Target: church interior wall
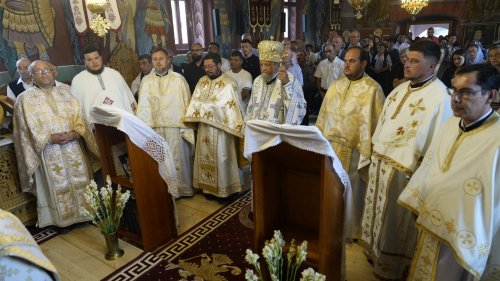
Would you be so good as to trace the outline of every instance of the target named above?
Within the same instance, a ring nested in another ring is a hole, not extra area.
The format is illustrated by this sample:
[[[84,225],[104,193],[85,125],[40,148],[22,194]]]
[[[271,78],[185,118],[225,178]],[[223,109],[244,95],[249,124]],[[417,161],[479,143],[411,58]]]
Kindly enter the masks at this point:
[[[79,67],[68,67],[72,65],[82,65],[81,50],[84,46],[90,44],[98,46],[103,52],[104,60],[109,61],[110,57],[117,49],[127,47],[138,55],[148,53],[153,46],[158,45],[171,49],[179,56],[174,59],[174,63],[183,62],[189,45],[175,44],[173,38],[174,31],[170,1],[162,0],[111,1],[116,3],[115,19],[119,24],[103,37],[99,37],[83,24],[84,19],[75,16],[75,1],[65,0],[25,0],[20,7],[8,5],[9,1],[0,2],[1,33],[0,48],[0,72],[7,72],[0,75],[0,83],[4,84],[15,77],[15,63],[19,56],[26,56],[32,59],[49,59],[58,66],[66,66],[70,73],[63,78],[65,82]],[[424,8],[415,19],[399,6],[401,2],[392,0],[373,1],[362,11],[363,17],[359,20],[354,17],[354,11],[346,0],[322,0],[318,1],[298,0],[294,3],[297,12],[295,38],[289,39],[319,45],[325,40],[328,29],[333,28],[346,36],[349,29],[358,28],[363,38],[375,32],[385,36],[393,36],[399,33],[405,34],[410,24],[421,22],[450,21],[452,32],[457,34],[458,42],[462,43],[467,35],[476,29],[480,30],[479,35],[489,31],[489,38],[498,40],[499,36],[500,1],[458,0],[451,1],[431,0],[428,7]],[[199,42],[206,48],[209,42],[216,41],[221,45],[221,55],[228,56],[233,49],[239,48],[240,35],[244,32],[252,33],[256,45],[261,40],[272,36],[276,39],[283,40],[283,29],[279,20],[284,4],[282,0],[265,0],[271,10],[269,25],[262,27],[253,25],[250,15],[252,1],[214,0],[205,1],[197,0],[187,0],[187,22],[190,42]],[[149,15],[152,10],[162,15],[156,29],[148,28]],[[220,17],[220,36],[214,33],[212,13],[213,9],[217,9]],[[16,9],[26,9],[26,16],[16,15]]]

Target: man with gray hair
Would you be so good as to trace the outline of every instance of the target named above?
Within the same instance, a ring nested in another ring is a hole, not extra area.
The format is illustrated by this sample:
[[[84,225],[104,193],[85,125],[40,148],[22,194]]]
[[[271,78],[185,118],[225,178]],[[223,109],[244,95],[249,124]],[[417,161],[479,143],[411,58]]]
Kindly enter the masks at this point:
[[[63,227],[89,220],[79,212],[81,207],[85,207],[83,194],[92,179],[92,173],[99,156],[95,139],[82,113],[79,102],[72,96],[70,86],[54,81],[57,74],[56,67],[46,61],[37,60],[30,65],[29,70],[34,78],[35,87],[30,88],[19,95],[14,108],[14,141],[21,185],[23,191],[32,193],[37,197],[38,227],[42,228],[49,225]]]
[[[16,61],[16,68],[20,76],[19,79],[10,82],[7,87],[7,96],[12,99],[16,101],[17,96],[24,91],[32,87],[33,87],[33,77],[29,71],[28,68],[31,62],[28,58],[22,58]]]
[[[254,80],[251,97],[249,102],[245,121],[254,120],[263,120],[278,124],[285,124],[300,125],[305,115],[307,103],[306,103],[300,81],[280,65],[284,56],[284,48],[281,42],[268,40],[264,40],[259,43],[258,47],[260,55],[260,68],[261,74]]]

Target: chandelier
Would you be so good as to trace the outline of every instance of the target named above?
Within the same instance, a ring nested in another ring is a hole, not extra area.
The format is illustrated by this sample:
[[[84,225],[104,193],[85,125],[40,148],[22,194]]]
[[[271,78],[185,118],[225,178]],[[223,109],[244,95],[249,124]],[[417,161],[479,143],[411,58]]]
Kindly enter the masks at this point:
[[[101,14],[105,12],[109,5],[110,5],[108,0],[87,0],[86,3],[87,7],[92,13]]]
[[[428,0],[401,0],[401,8],[404,8],[407,12],[413,16],[413,19],[415,19],[416,14],[418,14],[424,7],[428,6]]]
[[[109,22],[106,18],[102,16],[110,5],[109,0],[87,0],[86,5],[88,9],[92,14],[92,19],[89,24],[89,26],[100,38],[107,34],[108,30],[111,28],[111,24]]]
[[[356,19],[360,20],[363,16],[361,12],[361,10],[365,8],[371,1],[372,0],[348,0],[348,2],[357,12],[355,15]],[[401,0],[404,1],[406,0]]]

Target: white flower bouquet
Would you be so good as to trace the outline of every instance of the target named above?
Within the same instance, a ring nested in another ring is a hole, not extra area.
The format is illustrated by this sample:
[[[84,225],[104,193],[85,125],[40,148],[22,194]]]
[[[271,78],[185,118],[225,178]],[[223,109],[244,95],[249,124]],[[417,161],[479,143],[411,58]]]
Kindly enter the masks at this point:
[[[262,253],[266,261],[270,276],[272,281],[280,281],[284,280],[289,281],[295,281],[297,277],[297,272],[302,263],[306,260],[307,252],[307,241],[303,241],[300,246],[295,246],[295,240],[292,239],[286,259],[286,269],[284,270],[284,264],[282,252],[285,244],[282,234],[279,230],[275,230],[274,235],[271,241],[266,241]],[[262,273],[259,261],[258,263],[259,256],[251,251],[250,249],[246,249],[246,261],[254,266],[257,274],[252,269],[247,269],[245,276],[245,279],[249,281],[263,281]],[[302,276],[300,281],[322,281],[327,280],[325,276],[319,273],[315,272],[312,268],[308,268],[301,273]]]
[[[98,188],[96,183],[92,180],[84,194],[84,198],[88,204],[88,209],[81,206],[80,213],[91,220],[94,224],[98,226],[102,234],[108,234],[116,232],[118,229],[125,205],[130,196],[130,191],[122,192],[120,184],[116,189],[113,189],[110,177],[108,175],[106,179],[107,186]]]

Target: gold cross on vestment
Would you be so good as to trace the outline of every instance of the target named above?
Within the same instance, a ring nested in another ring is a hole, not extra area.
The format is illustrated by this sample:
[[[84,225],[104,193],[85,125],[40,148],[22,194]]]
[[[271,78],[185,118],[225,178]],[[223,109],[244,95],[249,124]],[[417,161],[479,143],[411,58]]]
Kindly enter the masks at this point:
[[[56,165],[51,169],[54,171],[59,175],[60,175],[60,173],[63,169],[64,168],[58,165]]]

